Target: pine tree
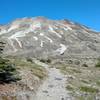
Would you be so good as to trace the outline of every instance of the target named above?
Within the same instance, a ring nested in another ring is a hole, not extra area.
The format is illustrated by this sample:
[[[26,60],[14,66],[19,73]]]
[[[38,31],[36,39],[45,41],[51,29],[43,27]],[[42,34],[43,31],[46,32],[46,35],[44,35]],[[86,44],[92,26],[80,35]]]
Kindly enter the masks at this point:
[[[9,60],[2,57],[2,55],[5,45],[5,43],[1,42],[0,43],[0,83],[9,83],[13,81],[16,81],[20,78],[16,77],[17,72],[14,64],[11,64]]]

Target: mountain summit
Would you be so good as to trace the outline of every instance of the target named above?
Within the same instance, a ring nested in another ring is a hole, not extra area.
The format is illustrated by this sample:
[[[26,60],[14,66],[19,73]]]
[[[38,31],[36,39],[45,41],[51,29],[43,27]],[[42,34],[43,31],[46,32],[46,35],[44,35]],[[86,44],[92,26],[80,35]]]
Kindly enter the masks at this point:
[[[100,52],[100,34],[97,32],[95,32],[91,29],[83,25],[64,19],[66,20],[51,20],[44,17],[36,17],[34,18],[27,18],[17,19],[9,24],[2,26],[0,26],[0,38],[4,40],[6,42],[5,53],[11,55],[17,55],[35,57],[47,57],[54,56],[52,57],[60,56],[67,57],[71,56],[88,57],[97,57]]]

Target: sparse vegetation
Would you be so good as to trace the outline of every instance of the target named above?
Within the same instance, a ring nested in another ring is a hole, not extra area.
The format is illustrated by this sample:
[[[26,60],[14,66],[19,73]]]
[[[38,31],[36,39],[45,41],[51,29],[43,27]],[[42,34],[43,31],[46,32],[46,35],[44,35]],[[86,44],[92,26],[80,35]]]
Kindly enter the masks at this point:
[[[47,63],[51,63],[51,59],[40,59],[40,62]]]
[[[42,67],[38,65],[34,64],[31,71],[32,71],[33,74],[41,79],[45,78],[47,75],[46,70]]]
[[[95,67],[100,68],[100,60],[98,60],[98,61],[95,65]]]
[[[81,81],[86,84],[89,84],[88,80],[82,79]]]
[[[81,70],[71,66],[62,64],[62,66],[57,66],[56,68],[60,69],[62,73],[63,71],[64,74],[68,73],[72,74],[70,73],[81,73]]]
[[[27,61],[33,63],[33,62],[32,58],[26,58]]]
[[[75,96],[75,100],[94,100],[94,99],[99,92],[100,94],[100,89],[98,88],[100,85],[100,80],[99,82],[100,77],[100,75],[99,77],[100,72],[97,68],[91,67],[83,67],[71,65],[64,63],[59,64],[59,62],[57,66],[56,64],[56,68],[60,69],[62,73],[65,73],[63,74],[68,75],[68,81],[67,79],[66,89],[69,90],[72,96]],[[91,99],[88,98],[92,97],[91,98]],[[85,64],[84,62],[83,64]],[[88,95],[85,95],[86,94]]]
[[[68,64],[73,64],[73,61],[72,60],[68,60]]]
[[[99,90],[95,88],[88,86],[81,86],[80,89],[80,91],[92,93],[96,93],[100,91]]]
[[[66,89],[70,91],[74,90],[74,89],[71,85],[67,85],[66,88]]]
[[[100,81],[99,79],[96,83],[99,87],[100,85]]]
[[[33,74],[41,79],[45,78],[47,75],[47,73],[44,67],[31,62],[24,59],[18,58],[20,59],[14,59],[13,63],[15,63],[15,64],[20,71],[21,68],[25,69],[23,68],[27,68],[27,70],[31,70],[31,71]]]
[[[51,63],[51,59],[47,59],[47,63]]]
[[[95,65],[96,68],[100,68],[100,57],[97,59],[97,63]]]
[[[80,65],[80,61],[76,60],[75,63],[75,65]]]
[[[73,68],[75,69],[70,69],[74,72],[77,73],[81,73],[81,71],[77,69]]]
[[[9,96],[11,97],[7,96],[2,96],[2,100],[18,100],[16,98],[16,96]],[[9,98],[10,99],[8,99],[8,98]]]

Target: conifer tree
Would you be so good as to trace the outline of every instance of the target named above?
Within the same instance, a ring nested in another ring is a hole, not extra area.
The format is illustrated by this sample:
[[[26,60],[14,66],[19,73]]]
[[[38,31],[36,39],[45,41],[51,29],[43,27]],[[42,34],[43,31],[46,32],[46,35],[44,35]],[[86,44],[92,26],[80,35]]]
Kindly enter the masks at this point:
[[[1,42],[0,43],[0,83],[9,83],[13,81],[15,81],[19,78],[17,77],[16,76],[17,72],[14,64],[11,64],[9,60],[2,57],[3,52],[5,45],[5,43]]]

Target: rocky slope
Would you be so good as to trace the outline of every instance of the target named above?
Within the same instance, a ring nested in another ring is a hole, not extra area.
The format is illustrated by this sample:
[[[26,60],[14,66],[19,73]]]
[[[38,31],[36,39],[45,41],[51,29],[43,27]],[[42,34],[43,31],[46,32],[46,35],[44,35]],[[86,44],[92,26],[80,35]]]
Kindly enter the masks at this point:
[[[100,80],[99,74],[100,76],[100,72],[99,68],[95,67],[95,65],[97,61],[98,60],[93,58],[98,58],[100,53],[100,33],[96,32],[89,28],[83,25],[67,20],[52,20],[42,17],[37,17],[35,18],[27,18],[17,19],[14,21],[8,24],[3,26],[2,24],[0,27],[0,40],[2,40],[6,42],[6,46],[4,52],[7,56],[16,66],[16,67],[20,74],[21,78],[21,80],[16,83],[6,84],[0,84],[0,100],[55,100],[89,100],[100,100]],[[54,58],[58,58],[56,59],[51,59],[51,57]]]
[[[46,57],[44,58],[52,56],[54,57],[59,56],[68,57],[72,56],[93,57],[97,57],[100,52],[100,34],[87,27],[83,25],[78,24],[78,23],[67,20],[52,20],[42,17],[38,17],[34,18],[27,18],[17,19],[14,21],[6,25],[2,26],[0,26],[0,38],[1,38],[7,42],[5,50],[6,54],[13,55],[29,56],[34,57],[42,57],[40,58]]]

